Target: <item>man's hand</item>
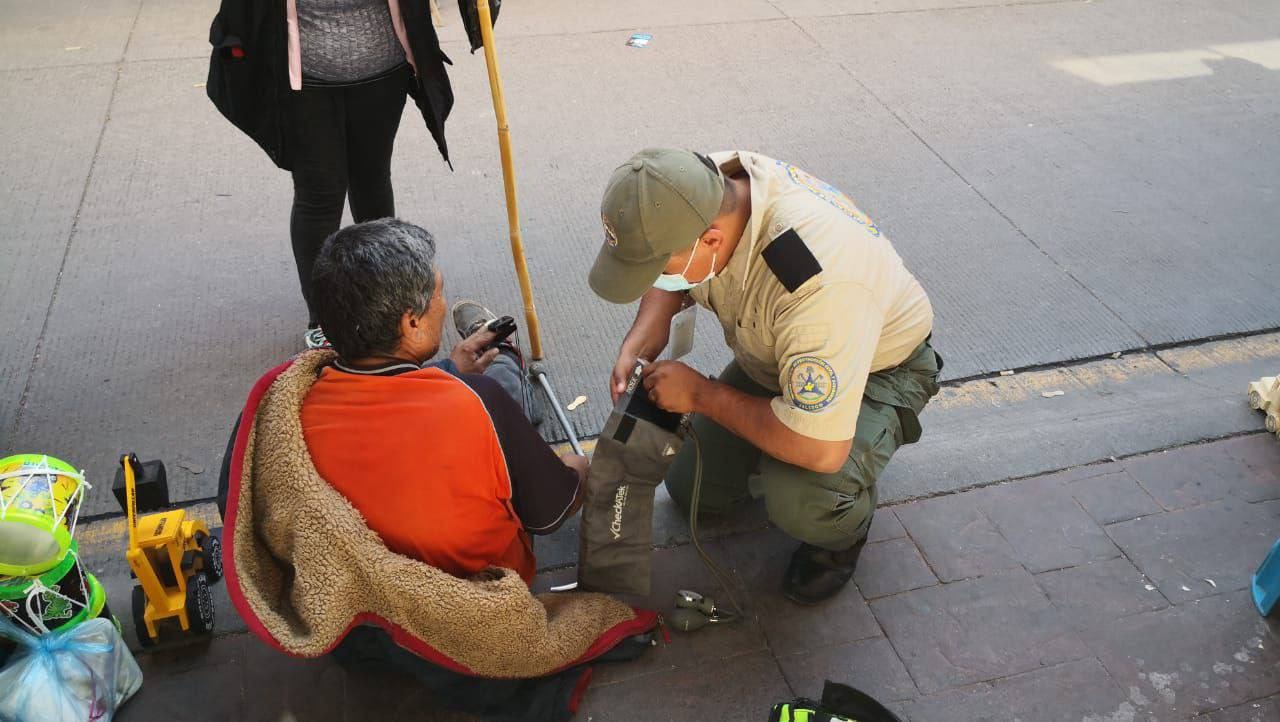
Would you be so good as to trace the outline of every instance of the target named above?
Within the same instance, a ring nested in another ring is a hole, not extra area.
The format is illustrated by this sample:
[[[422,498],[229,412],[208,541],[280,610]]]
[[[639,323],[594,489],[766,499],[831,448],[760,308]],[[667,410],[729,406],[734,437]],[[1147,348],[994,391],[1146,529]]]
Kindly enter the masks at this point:
[[[638,358],[651,360],[661,353],[667,344],[671,319],[682,307],[688,298],[685,292],[672,292],[651,288],[642,297],[635,321],[623,342],[609,382],[612,401],[616,403],[618,397],[625,392],[627,384]]]
[[[659,407],[670,412],[682,414],[695,411],[701,393],[711,381],[690,367],[678,361],[659,361],[645,367],[643,371],[643,382],[651,400]]]
[[[848,459],[853,439],[837,441],[820,440],[805,436],[790,429],[772,412],[772,398],[747,394],[726,384],[707,380],[699,393],[696,406],[698,412],[778,460],[820,473],[836,473]]]
[[[587,457],[578,455],[571,453],[567,453],[560,456],[561,461],[567,466],[575,471],[578,475],[580,483],[585,483],[589,469],[589,461]]]
[[[491,342],[496,335],[484,325],[477,331],[467,338],[455,345],[450,354],[450,358],[461,373],[470,374],[483,374],[500,350],[496,347],[485,351],[485,347]]]
[[[618,397],[626,391],[627,384],[639,356],[625,347],[620,352],[610,378],[610,389],[612,400],[615,404]]]

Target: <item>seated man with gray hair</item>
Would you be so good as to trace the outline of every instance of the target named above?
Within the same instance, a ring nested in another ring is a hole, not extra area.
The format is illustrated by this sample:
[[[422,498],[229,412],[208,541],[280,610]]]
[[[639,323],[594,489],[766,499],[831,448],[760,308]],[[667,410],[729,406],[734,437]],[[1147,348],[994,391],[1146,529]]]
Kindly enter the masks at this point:
[[[323,369],[302,404],[302,431],[318,474],[349,500],[390,549],[465,579],[490,566],[513,569],[529,584],[536,568],[529,534],[550,534],[579,508],[588,459],[570,454],[557,458],[528,419],[531,394],[519,349],[507,341],[487,350],[495,335],[486,326],[496,316],[474,300],[453,306],[452,319],[461,338],[444,361],[430,362],[440,348],[446,311],[445,280],[435,261],[434,237],[420,227],[394,219],[380,219],[343,228],[325,241],[313,269],[311,297],[338,359]]]
[[[435,263],[435,240],[426,230],[397,219],[379,219],[342,228],[325,242],[312,272],[312,298],[337,358],[322,370],[302,404],[302,434],[316,471],[352,504],[389,549],[462,578],[490,567],[507,567],[531,583],[536,568],[530,534],[551,534],[579,509],[588,460],[573,453],[557,457],[530,422],[532,395],[519,348],[506,341],[486,350],[495,335],[486,326],[495,314],[472,300],[453,305],[453,323],[462,339],[442,361],[432,361],[442,342],[445,315],[444,276]],[[219,502],[226,507],[228,466],[224,463]]]
[[[446,358],[435,362],[448,309],[433,237],[418,226],[384,218],[347,227],[326,239],[314,268],[312,298],[333,349],[306,351],[265,373],[250,391],[226,457],[219,492],[229,596],[250,631],[272,647],[302,658],[331,655],[346,668],[391,667],[425,685],[435,702],[490,719],[569,719],[590,676],[586,665],[600,659],[629,659],[648,649],[658,616],[600,594],[574,593],[545,599],[529,589],[536,567],[530,535],[551,533],[577,510],[589,462],[582,456],[556,456],[526,417],[528,390],[520,352],[487,328],[494,315],[477,302],[460,301],[451,312],[460,337]]]

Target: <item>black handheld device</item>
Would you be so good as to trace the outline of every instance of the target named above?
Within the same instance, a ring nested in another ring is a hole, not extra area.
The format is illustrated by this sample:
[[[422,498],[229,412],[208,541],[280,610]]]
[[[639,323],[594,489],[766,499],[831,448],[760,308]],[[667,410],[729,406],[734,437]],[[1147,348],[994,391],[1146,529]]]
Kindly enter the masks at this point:
[[[513,317],[509,316],[502,316],[492,321],[487,324],[487,329],[497,335],[487,344],[484,350],[487,351],[495,347],[511,335],[517,329],[517,325]]]

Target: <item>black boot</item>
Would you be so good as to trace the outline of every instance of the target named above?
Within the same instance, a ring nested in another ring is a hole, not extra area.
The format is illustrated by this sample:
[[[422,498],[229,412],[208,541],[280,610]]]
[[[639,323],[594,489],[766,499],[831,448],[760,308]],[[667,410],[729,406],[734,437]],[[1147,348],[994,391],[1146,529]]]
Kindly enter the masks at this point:
[[[831,551],[803,543],[793,554],[784,576],[782,592],[787,598],[799,604],[808,605],[816,604],[835,595],[852,579],[860,554],[866,542],[864,538],[848,549],[841,551]]]

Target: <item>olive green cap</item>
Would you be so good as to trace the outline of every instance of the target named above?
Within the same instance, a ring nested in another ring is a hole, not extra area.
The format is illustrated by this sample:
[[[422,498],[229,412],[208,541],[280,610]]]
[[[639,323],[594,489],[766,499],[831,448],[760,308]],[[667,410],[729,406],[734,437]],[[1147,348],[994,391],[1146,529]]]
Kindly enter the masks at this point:
[[[606,187],[601,204],[601,215],[605,233],[605,242],[589,274],[589,286],[601,298],[614,303],[625,304],[637,300],[652,286],[673,254],[690,249],[718,214],[724,195],[724,180],[714,163],[705,156],[679,149],[645,149],[615,170]]]

